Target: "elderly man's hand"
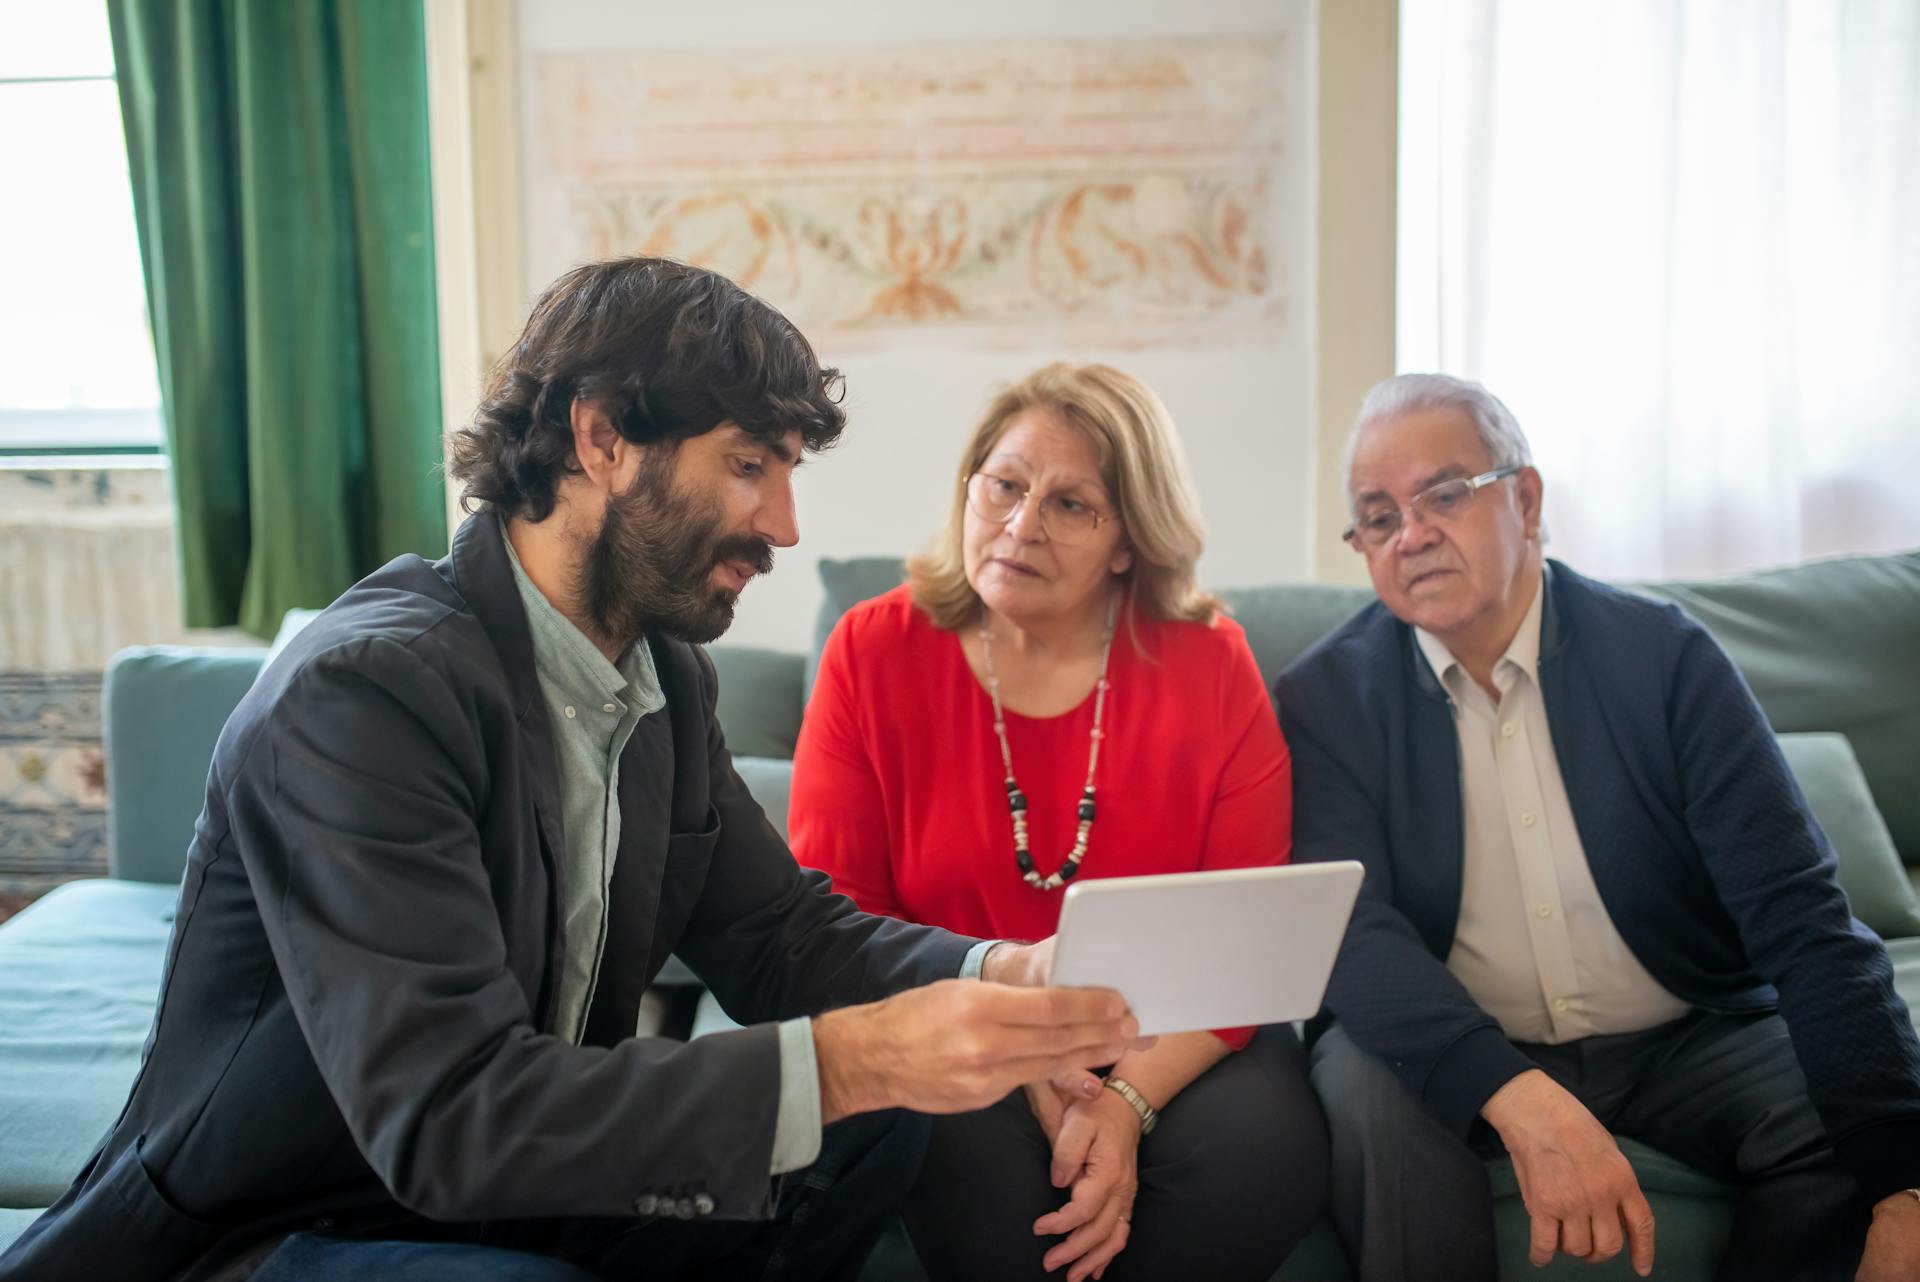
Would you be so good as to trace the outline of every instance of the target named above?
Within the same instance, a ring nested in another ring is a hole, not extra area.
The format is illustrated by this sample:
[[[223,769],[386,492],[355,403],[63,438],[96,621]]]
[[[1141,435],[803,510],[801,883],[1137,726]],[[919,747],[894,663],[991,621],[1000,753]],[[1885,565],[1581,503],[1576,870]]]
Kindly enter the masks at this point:
[[[1862,1260],[1857,1275],[1857,1282],[1913,1282],[1920,1277],[1920,1200],[1903,1191],[1883,1199],[1875,1206]]]
[[[1497,1130],[1511,1155],[1523,1200],[1532,1221],[1530,1260],[1537,1268],[1546,1265],[1558,1251],[1595,1263],[1615,1258],[1625,1245],[1636,1273],[1650,1275],[1654,1256],[1654,1217],[1630,1166],[1609,1133],[1576,1098],[1538,1069],[1521,1073],[1494,1093],[1481,1114]]]
[[[931,1114],[967,1112],[987,1107],[1023,1084],[1115,1062],[1138,1037],[1138,1024],[1118,994],[1106,989],[1049,989],[950,979],[897,994],[883,1001],[829,1012],[813,1020],[824,1124],[858,1113],[898,1107]]]

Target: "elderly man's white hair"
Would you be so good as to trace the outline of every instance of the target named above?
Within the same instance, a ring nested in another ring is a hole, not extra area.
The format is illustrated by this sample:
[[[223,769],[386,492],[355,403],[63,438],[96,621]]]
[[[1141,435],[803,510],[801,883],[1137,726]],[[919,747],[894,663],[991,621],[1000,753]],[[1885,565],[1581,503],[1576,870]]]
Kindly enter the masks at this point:
[[[1531,466],[1530,444],[1510,411],[1501,400],[1477,382],[1435,373],[1411,373],[1394,376],[1375,385],[1367,394],[1342,452],[1342,474],[1351,486],[1352,467],[1360,436],[1370,427],[1408,414],[1453,409],[1466,417],[1487,450],[1494,468],[1512,465]]]

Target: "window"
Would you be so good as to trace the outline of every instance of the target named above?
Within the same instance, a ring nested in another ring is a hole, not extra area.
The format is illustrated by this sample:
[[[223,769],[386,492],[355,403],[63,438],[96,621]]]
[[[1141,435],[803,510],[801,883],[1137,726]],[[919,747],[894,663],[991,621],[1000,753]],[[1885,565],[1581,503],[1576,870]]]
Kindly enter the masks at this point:
[[[1547,481],[1546,514],[1555,552],[1585,571],[1611,577],[1687,576],[1748,569],[1830,554],[1920,546],[1920,507],[1910,493],[1920,458],[1920,64],[1920,7],[1907,0],[1731,0],[1700,5],[1403,0],[1397,357],[1403,369],[1434,369],[1483,381],[1516,412]]]
[[[26,0],[0,0],[0,178],[9,194],[0,204],[0,452],[65,453],[158,448],[162,439],[158,382],[136,232],[107,15],[103,3],[33,4]]]

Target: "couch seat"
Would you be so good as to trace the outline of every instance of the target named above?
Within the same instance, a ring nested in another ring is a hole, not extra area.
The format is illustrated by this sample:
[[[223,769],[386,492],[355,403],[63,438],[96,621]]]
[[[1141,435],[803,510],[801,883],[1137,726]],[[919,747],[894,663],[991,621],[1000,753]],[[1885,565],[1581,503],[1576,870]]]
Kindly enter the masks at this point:
[[[4,1253],[12,1244],[41,1213],[41,1208],[0,1208],[0,1253]]]
[[[0,1054],[0,1155],[0,1242],[10,1241],[35,1210],[49,1205],[66,1188],[120,1112],[137,1069],[154,1010],[178,890],[174,886],[103,879],[72,882],[55,889],[8,922],[0,940]]]

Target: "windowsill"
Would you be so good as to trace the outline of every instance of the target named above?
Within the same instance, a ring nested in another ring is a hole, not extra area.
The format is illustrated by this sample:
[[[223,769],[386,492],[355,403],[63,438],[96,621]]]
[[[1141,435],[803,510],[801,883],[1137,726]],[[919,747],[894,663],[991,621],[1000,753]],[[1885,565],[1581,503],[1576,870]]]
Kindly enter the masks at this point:
[[[162,415],[157,405],[136,408],[35,410],[0,408],[0,454],[80,455],[160,452],[165,445]]]
[[[23,530],[151,531],[171,527],[174,508],[171,473],[164,456],[153,454],[76,454],[72,455],[0,456],[0,529],[16,535]]]
[[[31,471],[166,470],[169,466],[168,456],[162,452],[105,452],[61,454],[0,453],[0,470],[15,471]]]

